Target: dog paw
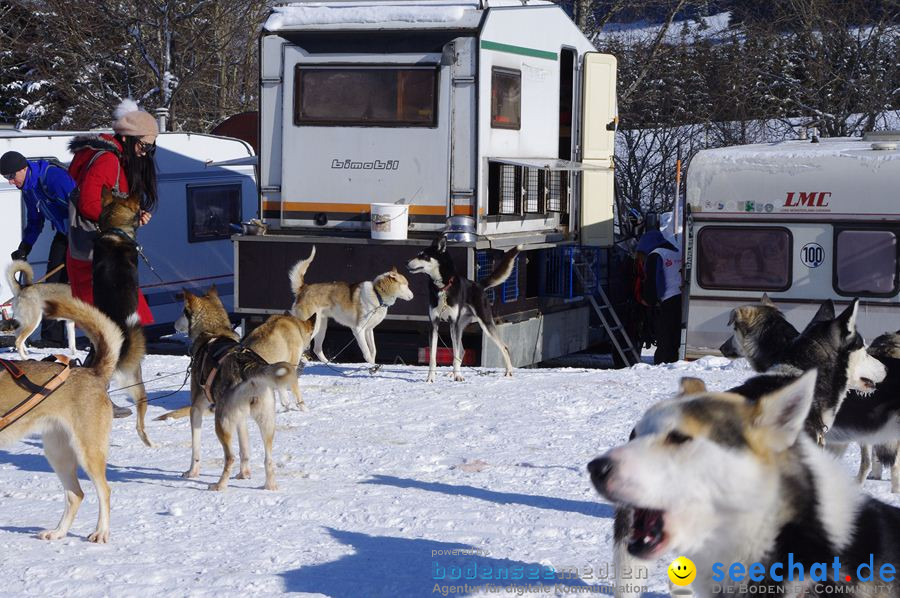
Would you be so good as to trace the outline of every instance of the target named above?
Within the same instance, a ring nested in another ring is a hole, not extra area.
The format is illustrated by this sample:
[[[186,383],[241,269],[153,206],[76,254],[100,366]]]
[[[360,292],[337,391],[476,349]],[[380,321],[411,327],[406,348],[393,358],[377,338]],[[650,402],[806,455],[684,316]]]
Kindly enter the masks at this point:
[[[248,469],[240,471],[235,477],[235,479],[250,479],[251,477],[251,472],[249,468]]]
[[[187,479],[191,479],[199,477],[199,470],[192,469],[185,472],[181,475],[182,478]]]
[[[91,542],[105,544],[109,542],[109,530],[102,531],[98,530],[88,536],[88,540]]]
[[[274,480],[272,481],[267,481],[263,488],[266,490],[272,491],[276,491],[279,489],[277,484]]]
[[[511,378],[512,376],[512,371],[507,371],[504,376],[506,378]]]
[[[38,538],[44,540],[57,540],[61,539],[67,535],[63,532],[57,529],[53,530],[44,530],[38,534]]]
[[[309,407],[304,403],[298,403],[297,407],[299,411],[304,412],[305,412],[309,411]]]
[[[866,479],[875,480],[881,480],[881,475],[877,475],[873,473],[869,473]],[[863,481],[858,479],[858,481],[862,482]]]
[[[224,491],[228,485],[217,483],[214,484],[209,484],[208,486],[208,490],[213,491]]]
[[[456,375],[453,375],[453,380],[459,382],[463,382],[465,379],[462,375],[458,374],[454,374]]]

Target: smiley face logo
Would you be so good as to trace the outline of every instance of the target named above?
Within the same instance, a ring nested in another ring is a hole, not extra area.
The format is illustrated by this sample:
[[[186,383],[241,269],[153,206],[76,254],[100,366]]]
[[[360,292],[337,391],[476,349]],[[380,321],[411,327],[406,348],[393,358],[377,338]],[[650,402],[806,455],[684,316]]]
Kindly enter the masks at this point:
[[[668,574],[669,578],[674,585],[681,586],[689,585],[696,578],[696,568],[693,562],[684,556],[680,556],[671,563],[668,568]]]

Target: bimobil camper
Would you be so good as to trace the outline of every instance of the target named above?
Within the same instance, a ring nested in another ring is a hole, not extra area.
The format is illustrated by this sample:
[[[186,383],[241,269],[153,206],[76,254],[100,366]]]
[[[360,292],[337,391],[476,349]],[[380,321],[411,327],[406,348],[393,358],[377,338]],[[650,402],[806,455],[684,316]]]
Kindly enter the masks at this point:
[[[359,1],[303,2],[274,6],[260,36],[260,203],[268,235],[239,237],[236,246],[237,310],[254,324],[266,314],[281,313],[292,305],[287,270],[316,246],[317,254],[307,276],[311,282],[369,280],[394,265],[404,264],[441,233],[450,217],[468,217],[472,234],[449,244],[456,267],[473,280],[487,276],[503,251],[523,244],[516,271],[493,298],[501,336],[508,340],[516,367],[582,349],[588,344],[588,306],[555,290],[566,266],[565,247],[608,248],[612,243],[612,156],[615,127],[615,58],[598,53],[557,4],[538,0]],[[415,299],[395,305],[378,331],[424,331],[428,321],[426,277],[411,277]],[[389,240],[369,238],[375,203],[402,207],[409,224]],[[500,352],[482,338],[480,343],[467,342],[483,365],[501,365]]]
[[[869,340],[884,332],[900,329],[900,287],[898,241],[900,234],[900,152],[897,148],[900,133],[870,133],[861,138],[830,138],[742,146],[700,151],[692,160],[687,175],[687,199],[692,215],[690,295],[687,340],[688,350],[717,348],[731,334],[727,322],[731,308],[757,301],[766,292],[794,325],[802,329],[825,299],[833,299],[840,309],[855,297],[861,297],[860,332]]]

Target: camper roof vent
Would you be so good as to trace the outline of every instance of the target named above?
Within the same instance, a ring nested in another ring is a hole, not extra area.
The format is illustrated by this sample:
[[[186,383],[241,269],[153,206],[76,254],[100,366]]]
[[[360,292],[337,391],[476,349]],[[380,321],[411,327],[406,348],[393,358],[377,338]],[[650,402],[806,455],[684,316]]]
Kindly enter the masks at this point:
[[[877,142],[886,141],[891,141],[895,142],[900,141],[900,130],[887,130],[885,131],[872,131],[864,133],[863,137],[863,141]]]
[[[882,141],[880,142],[875,142],[871,144],[871,150],[897,150],[897,142],[888,142]]]

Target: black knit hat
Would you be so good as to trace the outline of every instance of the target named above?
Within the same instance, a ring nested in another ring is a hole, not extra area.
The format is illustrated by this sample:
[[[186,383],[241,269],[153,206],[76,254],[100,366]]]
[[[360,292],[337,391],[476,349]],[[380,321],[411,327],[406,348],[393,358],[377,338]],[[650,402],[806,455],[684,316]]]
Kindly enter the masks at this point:
[[[21,154],[15,151],[9,151],[0,156],[0,175],[10,177],[20,170],[27,167],[28,165],[26,158]]]

